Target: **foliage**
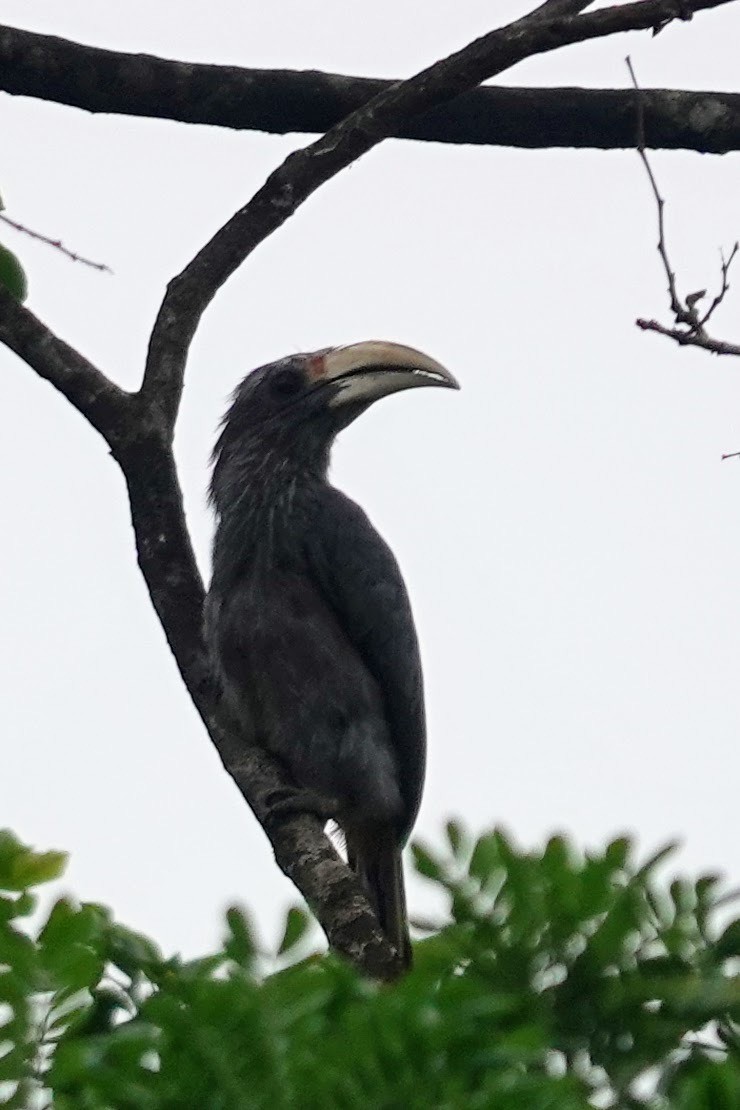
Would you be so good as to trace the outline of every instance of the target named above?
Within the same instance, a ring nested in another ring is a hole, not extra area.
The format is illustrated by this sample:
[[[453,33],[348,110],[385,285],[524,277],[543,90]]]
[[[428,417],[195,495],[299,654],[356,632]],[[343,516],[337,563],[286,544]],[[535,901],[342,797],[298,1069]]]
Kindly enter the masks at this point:
[[[305,955],[307,917],[300,909],[289,913],[277,963],[260,952],[244,912],[228,910],[223,948],[199,960],[165,959],[153,942],[115,922],[106,907],[59,899],[40,928],[28,927],[36,899],[28,889],[58,876],[65,861],[59,853],[36,854],[8,833],[0,834],[0,1104],[10,1107],[52,1106],[61,1110],[251,1110],[255,1108],[495,1108],[499,1110],[588,1110],[593,1107],[736,1110],[740,1102],[740,981],[732,975],[740,950],[740,919],[719,924],[725,903],[716,876],[665,883],[656,874],[669,848],[637,867],[631,842],[617,838],[602,851],[580,855],[564,837],[553,837],[540,852],[522,851],[499,829],[473,842],[460,825],[449,824],[444,855],[416,846],[416,867],[450,897],[451,921],[415,946],[416,969],[393,987],[369,983],[331,954]]]

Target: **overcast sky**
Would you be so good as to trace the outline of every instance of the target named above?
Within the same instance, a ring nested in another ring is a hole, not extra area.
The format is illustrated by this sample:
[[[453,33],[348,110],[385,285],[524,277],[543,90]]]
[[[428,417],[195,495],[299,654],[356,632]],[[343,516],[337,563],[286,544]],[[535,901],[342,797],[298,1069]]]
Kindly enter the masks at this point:
[[[205,504],[208,455],[227,394],[248,369],[288,353],[372,337],[409,342],[447,363],[463,392],[416,391],[381,402],[340,438],[332,467],[335,482],[361,503],[395,550],[407,578],[421,638],[428,694],[430,771],[417,834],[439,841],[444,818],[460,814],[476,831],[501,822],[526,844],[562,829],[586,846],[630,830],[646,851],[676,836],[684,843],[681,866],[740,877],[737,825],[740,632],[740,466],[719,456],[740,448],[739,362],[679,348],[633,327],[636,315],[669,317],[657,253],[654,205],[636,153],[529,152],[387,142],[314,196],[231,280],[208,311],[192,347],[177,445],[190,525],[205,575],[213,523]],[[226,904],[248,903],[269,941],[294,890],[275,868],[267,841],[218,761],[177,673],[137,569],[123,483],[101,440],[54,390],[3,348],[0,352],[0,502],[3,507],[0,666],[4,742],[0,821],[34,844],[72,852],[64,889],[113,905],[120,919],[191,955],[215,944]],[[31,309],[124,387],[136,389],[152,324],[167,281],[305,136],[277,137],[86,113],[0,95],[1,190],[9,215],[112,267],[115,276],[100,275],[2,228],[0,239],[20,254],[29,275]],[[521,3],[465,0],[461,3],[214,0],[160,6],[144,0],[102,6],[97,0],[2,0],[2,22],[105,47],[197,61],[405,77],[525,9]],[[736,89],[740,7],[732,6],[663,32],[568,48],[510,71],[507,84],[626,86],[629,51],[643,86]],[[652,156],[665,195],[670,245],[683,292],[717,283],[718,249],[740,236],[739,159],[676,153]],[[740,272],[715,329],[726,339],[740,340]],[[411,880],[411,915],[431,906],[423,883]]]

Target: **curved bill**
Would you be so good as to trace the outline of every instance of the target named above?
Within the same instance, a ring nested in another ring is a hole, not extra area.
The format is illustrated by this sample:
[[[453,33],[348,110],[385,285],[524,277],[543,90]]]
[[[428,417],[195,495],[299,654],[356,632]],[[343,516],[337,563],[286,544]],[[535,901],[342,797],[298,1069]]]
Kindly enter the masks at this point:
[[[333,407],[348,403],[369,402],[395,392],[415,387],[432,386],[459,389],[459,384],[451,373],[435,359],[411,347],[391,342],[371,340],[328,350],[317,355],[311,376],[317,384],[331,383],[338,389],[329,403]]]

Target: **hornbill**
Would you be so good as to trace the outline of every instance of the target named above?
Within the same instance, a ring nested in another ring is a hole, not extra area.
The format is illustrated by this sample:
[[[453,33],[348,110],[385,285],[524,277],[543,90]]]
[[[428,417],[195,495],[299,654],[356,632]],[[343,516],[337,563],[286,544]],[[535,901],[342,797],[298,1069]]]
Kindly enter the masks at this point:
[[[328,483],[329,454],[336,434],[381,397],[416,386],[460,387],[446,368],[415,349],[390,342],[370,341],[286,357],[250,373],[235,390],[214,450],[210,496],[218,517],[213,550],[213,573],[205,610],[206,638],[228,711],[247,742],[263,746],[281,762],[297,789],[292,809],[309,809],[338,824],[346,840],[348,862],[361,880],[383,929],[406,967],[412,962],[400,855],[419,808],[425,768],[425,728],[422,676],[417,639],[408,597],[395,557],[358,505]]]

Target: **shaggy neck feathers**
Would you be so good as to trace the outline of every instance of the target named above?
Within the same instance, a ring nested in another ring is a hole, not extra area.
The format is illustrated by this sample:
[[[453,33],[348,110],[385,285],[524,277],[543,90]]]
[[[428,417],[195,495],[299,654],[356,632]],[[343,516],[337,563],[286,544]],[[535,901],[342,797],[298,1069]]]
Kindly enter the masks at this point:
[[[268,572],[271,568],[301,565],[305,531],[310,525],[314,507],[327,483],[329,446],[325,444],[302,443],[274,444],[255,437],[230,438],[227,423],[216,447],[211,496],[218,518],[214,547],[213,589],[224,589],[242,574]]]

